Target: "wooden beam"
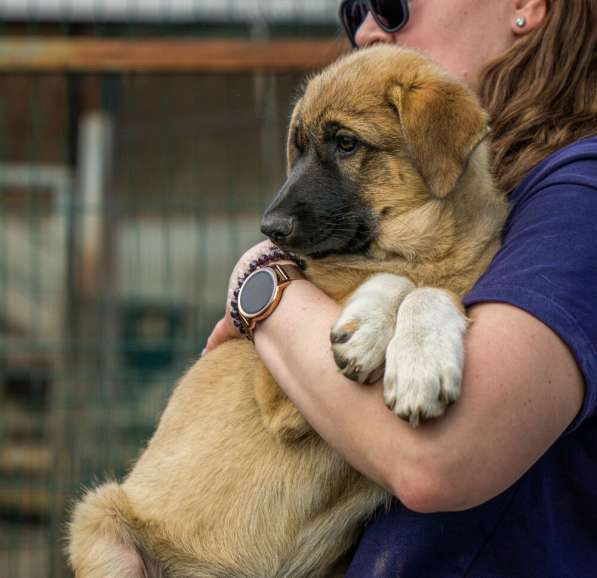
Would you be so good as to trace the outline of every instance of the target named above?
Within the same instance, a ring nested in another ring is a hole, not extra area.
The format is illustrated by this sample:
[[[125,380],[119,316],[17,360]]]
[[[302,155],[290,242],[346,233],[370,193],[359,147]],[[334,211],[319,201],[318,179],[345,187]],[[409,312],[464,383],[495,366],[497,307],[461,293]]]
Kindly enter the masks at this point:
[[[117,40],[105,38],[54,38],[34,37],[5,39],[0,39],[0,72],[18,72],[27,71],[50,72],[68,71],[75,72],[229,72],[270,71],[295,71],[316,69],[325,66],[350,48],[343,39],[337,38],[304,40],[300,39],[279,39],[267,41],[258,41],[227,39],[159,39],[137,39]]]

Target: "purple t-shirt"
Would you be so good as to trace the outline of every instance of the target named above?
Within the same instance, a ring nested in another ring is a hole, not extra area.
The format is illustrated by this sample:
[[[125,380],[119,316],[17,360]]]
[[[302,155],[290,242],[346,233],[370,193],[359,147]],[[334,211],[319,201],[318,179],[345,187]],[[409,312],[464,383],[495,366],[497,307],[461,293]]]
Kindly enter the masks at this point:
[[[552,329],[571,350],[584,377],[586,391],[582,409],[572,424],[529,471],[506,491],[480,506],[461,512],[421,514],[410,511],[396,500],[389,512],[379,512],[366,529],[353,559],[347,578],[593,578],[597,576],[597,136],[563,148],[536,166],[510,195],[511,212],[503,234],[503,245],[486,272],[464,299],[465,305],[491,301],[505,302],[527,311]]]

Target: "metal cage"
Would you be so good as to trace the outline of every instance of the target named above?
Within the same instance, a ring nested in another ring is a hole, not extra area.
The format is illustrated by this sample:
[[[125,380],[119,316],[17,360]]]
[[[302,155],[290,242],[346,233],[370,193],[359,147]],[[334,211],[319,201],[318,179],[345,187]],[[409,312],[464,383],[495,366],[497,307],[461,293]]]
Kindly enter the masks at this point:
[[[199,353],[211,328],[223,311],[227,278],[237,257],[259,238],[259,214],[282,181],[285,173],[285,133],[291,103],[305,73],[330,61],[346,48],[335,20],[337,1],[211,0],[80,0],[76,2],[4,0],[0,5],[0,393],[0,575],[15,578],[68,577],[62,549],[68,507],[86,485],[107,475],[122,476],[149,436],[177,378]]]

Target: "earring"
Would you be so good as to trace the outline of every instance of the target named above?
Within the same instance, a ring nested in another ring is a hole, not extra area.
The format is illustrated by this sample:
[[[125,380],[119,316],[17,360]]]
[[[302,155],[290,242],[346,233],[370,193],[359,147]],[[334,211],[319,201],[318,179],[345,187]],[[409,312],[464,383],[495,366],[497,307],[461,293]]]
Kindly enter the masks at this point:
[[[523,17],[517,17],[515,21],[515,25],[519,28],[523,28],[526,24],[526,19]]]

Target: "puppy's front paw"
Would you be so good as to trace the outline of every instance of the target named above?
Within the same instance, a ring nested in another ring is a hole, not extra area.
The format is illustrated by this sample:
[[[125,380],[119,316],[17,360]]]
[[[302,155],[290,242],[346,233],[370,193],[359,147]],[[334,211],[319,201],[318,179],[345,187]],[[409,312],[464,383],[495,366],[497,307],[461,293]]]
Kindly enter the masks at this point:
[[[357,312],[341,317],[333,327],[330,337],[334,359],[341,373],[348,378],[363,383],[372,383],[380,379],[383,374],[386,347],[393,334],[393,320],[387,318],[379,311],[369,312],[366,317],[359,316]]]
[[[372,277],[357,290],[344,308],[340,317],[332,329],[330,337],[334,358],[341,373],[350,379],[363,383],[372,383],[380,379],[383,374],[386,348],[395,331],[396,317],[399,304],[414,286],[408,279],[389,274],[380,274]]]
[[[421,419],[437,417],[443,414],[447,406],[457,400],[460,394],[464,356],[463,338],[467,323],[463,312],[446,292],[436,289],[425,288],[418,289],[407,297],[399,310],[396,333],[387,347],[384,381],[384,396],[386,404],[396,415],[409,421],[413,427],[417,427]]]

